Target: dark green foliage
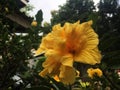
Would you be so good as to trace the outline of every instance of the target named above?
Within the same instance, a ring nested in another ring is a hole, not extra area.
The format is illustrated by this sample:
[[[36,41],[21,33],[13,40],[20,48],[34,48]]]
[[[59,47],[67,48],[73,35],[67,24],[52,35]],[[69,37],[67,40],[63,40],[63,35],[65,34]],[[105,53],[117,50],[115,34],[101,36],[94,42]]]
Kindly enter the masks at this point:
[[[27,63],[24,61],[31,57],[30,50],[31,50],[30,41],[27,39],[23,39],[23,36],[19,35],[18,37],[15,33],[10,33],[9,27],[10,26],[6,23],[3,24],[2,20],[4,21],[4,16],[1,21],[0,24],[0,55],[2,58],[0,61],[0,87],[1,89],[8,88],[9,86],[14,84],[16,82],[12,80],[12,77],[18,73],[21,72],[25,71],[27,67],[26,66]]]
[[[119,8],[118,0],[102,0],[104,1],[100,1],[98,8],[99,8],[99,13],[100,17],[97,22],[97,31],[99,35],[100,39],[100,45],[99,45],[101,52],[102,50],[103,56],[103,61],[107,63],[109,67],[110,65],[110,67],[113,66],[111,67],[119,66],[120,64],[120,58],[119,53],[120,49],[119,44],[120,46],[120,35],[119,37],[120,31],[119,26],[120,18],[119,20],[120,16],[119,14],[120,12]]]
[[[41,22],[43,21],[43,15],[42,10],[39,10],[35,16],[36,18],[36,20],[38,24],[38,26],[41,26]]]
[[[39,86],[37,87],[27,88],[23,90],[50,90],[50,88],[46,86]]]
[[[80,20],[82,21],[80,22],[86,21],[90,13],[92,13],[95,8],[94,3],[92,0],[67,0],[67,2],[62,6],[59,7],[61,8],[57,11],[53,11],[52,13],[52,17],[51,21],[52,25],[59,23],[60,23],[64,24],[66,21],[73,22]]]
[[[36,15],[39,19],[38,24],[39,22],[39,26],[35,27],[25,28],[21,26],[17,23],[13,21],[12,21],[8,18],[6,18],[6,15],[13,13],[12,14],[20,13],[19,10],[21,8],[16,5],[19,4],[15,1],[11,0],[4,0],[0,1],[0,90],[9,90],[7,89],[14,90],[21,90],[27,87],[28,83],[29,84],[32,86],[34,86],[40,83],[42,79],[38,76],[38,72],[36,68],[32,69],[28,67],[28,64],[32,58],[34,62],[35,61],[31,52],[32,49],[36,49],[38,46],[40,42],[40,40],[42,36],[39,36],[39,31],[40,33],[42,29],[41,25],[42,19],[42,11]],[[17,32],[17,29],[21,29],[26,32],[25,33],[21,33]],[[20,79],[21,80],[13,79],[14,76],[18,76]],[[19,81],[22,80],[22,82],[20,83],[15,83]],[[25,14],[21,14],[19,15],[23,15]],[[17,8],[17,9],[15,8],[16,6]],[[7,11],[8,9],[10,11]],[[39,79],[39,80],[36,79],[40,78]],[[10,5],[12,4],[13,6]],[[15,6],[14,4],[15,2]],[[6,9],[7,7],[7,10]]]

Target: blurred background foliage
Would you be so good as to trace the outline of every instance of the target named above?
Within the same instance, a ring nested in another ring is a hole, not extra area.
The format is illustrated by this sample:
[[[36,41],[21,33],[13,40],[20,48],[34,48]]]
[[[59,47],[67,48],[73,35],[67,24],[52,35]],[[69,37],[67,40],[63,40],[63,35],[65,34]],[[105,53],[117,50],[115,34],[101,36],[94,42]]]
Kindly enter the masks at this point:
[[[112,90],[120,90],[120,76],[118,76],[118,75],[120,68],[120,13],[120,1],[118,0],[100,0],[98,4],[95,7],[93,0],[67,0],[65,4],[59,7],[59,10],[55,11],[55,10],[51,11],[52,18],[50,23],[46,22],[42,25],[43,17],[43,15],[42,10],[39,10],[37,14],[35,16],[35,20],[31,17],[26,16],[24,12],[20,12],[20,9],[26,6],[27,5],[23,3],[19,0],[0,0],[0,90],[77,90],[109,90],[110,87],[111,89]],[[77,79],[74,85],[68,86],[64,85],[60,82],[55,81],[54,79],[49,77],[47,78],[43,78],[38,75],[39,72],[43,69],[42,64],[43,61],[44,63],[45,58],[43,55],[37,56],[39,57],[34,57],[34,52],[38,47],[41,41],[42,37],[51,31],[52,26],[58,23],[62,25],[66,22],[74,22],[78,21],[79,19],[81,23],[89,20],[93,20],[93,27],[96,33],[98,33],[100,41],[99,48],[103,56],[101,64],[93,66],[91,66],[80,64],[75,63],[76,67],[80,70],[81,74]],[[99,67],[103,72],[103,77],[99,78],[98,77],[93,80],[87,77],[86,73],[86,69],[89,67],[95,67],[93,68]],[[86,81],[91,83],[93,84],[89,85],[85,83]],[[36,24],[32,25],[32,21],[36,21]],[[32,9],[30,5],[30,8],[28,7],[27,11]]]

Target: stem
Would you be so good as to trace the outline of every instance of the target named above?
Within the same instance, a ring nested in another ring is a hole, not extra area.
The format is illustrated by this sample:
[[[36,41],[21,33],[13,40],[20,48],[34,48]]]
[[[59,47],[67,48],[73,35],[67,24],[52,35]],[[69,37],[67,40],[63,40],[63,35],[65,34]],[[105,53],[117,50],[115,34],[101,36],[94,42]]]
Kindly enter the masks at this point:
[[[72,87],[69,83],[69,90],[72,90]]]

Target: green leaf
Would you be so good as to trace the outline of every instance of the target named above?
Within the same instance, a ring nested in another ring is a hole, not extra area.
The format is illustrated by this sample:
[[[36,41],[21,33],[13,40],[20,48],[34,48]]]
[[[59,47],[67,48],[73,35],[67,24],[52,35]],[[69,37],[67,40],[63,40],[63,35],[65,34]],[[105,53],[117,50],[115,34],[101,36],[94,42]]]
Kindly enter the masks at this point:
[[[119,56],[120,50],[115,51],[117,50],[109,52],[105,52],[103,57],[102,62],[105,62],[108,66],[112,67],[116,67],[120,66],[120,54]]]
[[[97,23],[99,16],[97,12],[95,13],[91,13],[88,18],[88,20],[92,20],[93,22],[93,26],[92,24],[93,27],[93,29],[94,27],[96,32],[97,30]]]
[[[43,69],[42,64],[45,60],[46,59],[43,55],[43,57],[39,57],[41,58],[37,60],[35,68],[38,72],[39,71]]]
[[[101,37],[99,46],[100,50],[102,50],[104,52],[108,51],[108,49],[110,53],[110,51],[119,50],[120,36],[119,37],[118,33],[114,32],[109,32],[105,34],[104,34],[102,38]]]
[[[35,16],[36,18],[36,20],[39,26],[41,26],[41,22],[43,21],[43,14],[42,10],[39,10]]]
[[[49,87],[45,86],[35,86],[37,87],[33,87],[24,89],[25,90],[51,90]]]
[[[62,84],[64,83],[58,82],[52,78],[49,77],[50,81],[52,81],[52,83],[53,87],[57,90],[68,90],[68,88],[64,86],[66,85]]]

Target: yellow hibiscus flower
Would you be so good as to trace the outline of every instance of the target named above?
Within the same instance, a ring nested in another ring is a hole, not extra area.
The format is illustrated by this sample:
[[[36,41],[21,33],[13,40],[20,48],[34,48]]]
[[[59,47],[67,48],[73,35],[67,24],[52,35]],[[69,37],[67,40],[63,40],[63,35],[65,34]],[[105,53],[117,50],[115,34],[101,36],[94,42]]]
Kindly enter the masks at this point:
[[[94,78],[94,76],[96,76],[100,77],[104,74],[102,72],[99,68],[93,69],[94,68],[89,68],[87,71],[88,75],[90,78]]]
[[[62,82],[66,84],[70,84],[74,83],[75,79],[76,72],[73,66],[73,62],[77,62],[94,65],[94,64],[99,63],[100,63],[101,57],[100,51],[98,49],[98,42],[99,44],[98,36],[94,31],[91,26],[92,25],[92,21],[85,22],[81,24],[80,24],[79,20],[78,22],[71,24],[73,23],[65,23],[65,25],[63,27],[59,24],[53,26],[52,30],[49,34],[44,37],[43,38],[41,43],[37,51],[36,50],[36,55],[38,55],[44,52],[46,57],[47,58],[43,64],[44,70],[41,72],[40,73],[41,76],[52,75],[52,76],[57,75]]]

